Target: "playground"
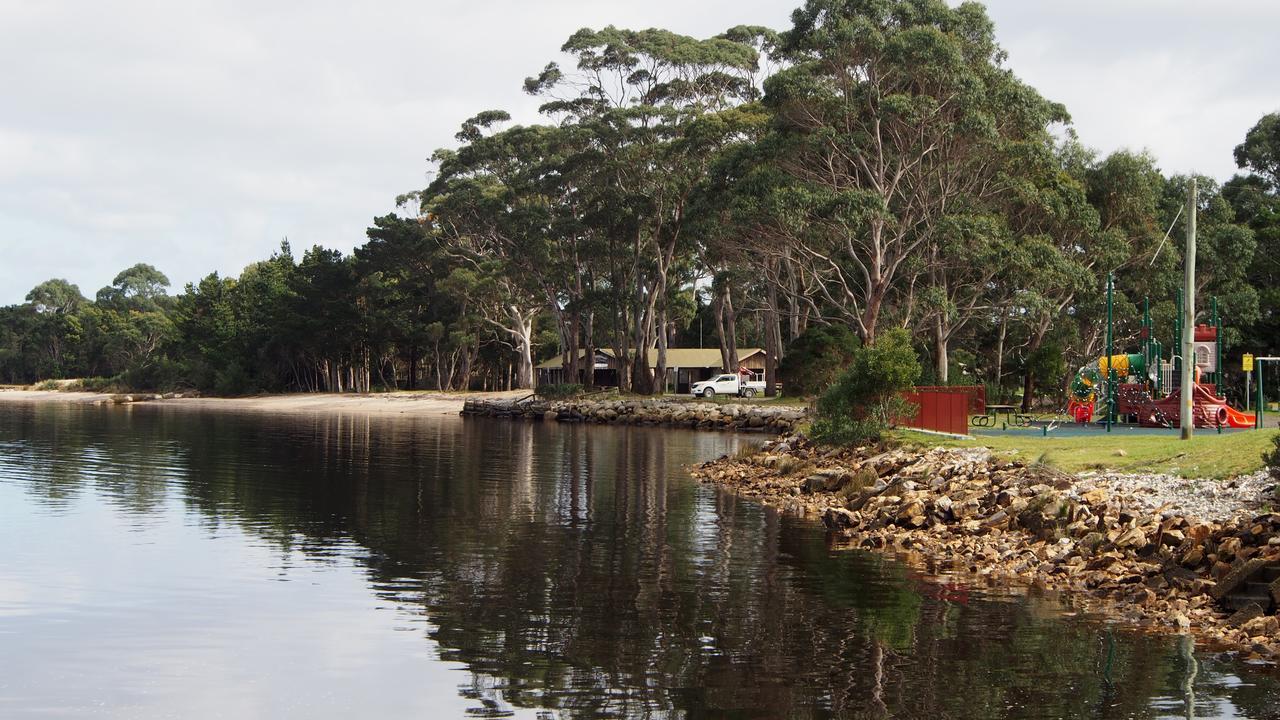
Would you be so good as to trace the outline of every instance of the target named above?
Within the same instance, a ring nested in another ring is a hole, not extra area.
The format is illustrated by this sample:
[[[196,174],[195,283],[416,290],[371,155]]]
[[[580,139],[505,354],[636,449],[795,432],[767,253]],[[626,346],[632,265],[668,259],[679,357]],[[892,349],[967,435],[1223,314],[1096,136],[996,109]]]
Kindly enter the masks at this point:
[[[978,435],[1009,433],[1031,436],[1085,436],[1099,433],[1158,434],[1180,429],[1185,425],[1218,433],[1263,429],[1276,424],[1280,411],[1268,423],[1265,369],[1276,369],[1277,357],[1257,357],[1245,352],[1239,358],[1245,385],[1242,408],[1227,399],[1228,376],[1223,354],[1223,326],[1216,298],[1211,298],[1209,312],[1211,323],[1184,327],[1195,315],[1191,308],[1184,308],[1183,291],[1178,292],[1173,338],[1182,338],[1187,357],[1175,353],[1178,342],[1164,343],[1157,339],[1148,300],[1144,299],[1137,352],[1116,352],[1112,310],[1115,279],[1107,277],[1106,353],[1080,368],[1067,383],[1067,405],[1056,414],[1038,415],[1024,414],[1011,405],[989,405],[982,390],[969,395],[971,433]],[[1190,413],[1190,423],[1183,423],[1182,412]],[[1272,377],[1273,389],[1280,378]]]
[[[952,420],[952,428],[965,423],[968,439],[959,434],[942,445],[981,445],[1032,462],[1047,463],[1067,472],[1108,471],[1142,473],[1166,473],[1185,477],[1228,478],[1261,470],[1263,452],[1270,449],[1280,415],[1280,408],[1268,394],[1280,389],[1280,357],[1258,357],[1246,352],[1236,356],[1231,373],[1224,358],[1223,325],[1216,298],[1209,299],[1208,323],[1192,325],[1196,313],[1184,304],[1184,293],[1179,291],[1172,340],[1166,344],[1157,338],[1148,300],[1143,300],[1143,314],[1134,352],[1117,351],[1112,313],[1114,278],[1107,276],[1106,352],[1077,370],[1066,383],[1066,405],[1055,412],[1028,413],[1013,405],[988,404],[983,386],[917,388],[912,400],[923,400],[925,408],[944,407],[946,403],[935,398],[949,397],[952,413],[968,412],[967,418]],[[1185,347],[1185,359],[1175,349]],[[1181,422],[1188,410],[1190,423]],[[934,427],[919,422],[917,428]]]

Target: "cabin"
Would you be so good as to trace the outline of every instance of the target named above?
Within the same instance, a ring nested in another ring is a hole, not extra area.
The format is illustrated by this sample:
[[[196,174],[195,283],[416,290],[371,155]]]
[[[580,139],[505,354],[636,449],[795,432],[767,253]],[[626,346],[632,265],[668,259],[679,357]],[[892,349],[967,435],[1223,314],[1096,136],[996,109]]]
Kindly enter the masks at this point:
[[[667,353],[667,376],[664,383],[664,391],[669,393],[686,394],[693,383],[708,379],[714,375],[725,371],[719,348],[668,348]],[[611,349],[600,348],[595,351],[593,367],[593,384],[599,388],[618,387],[620,375],[618,361]],[[566,378],[561,354],[535,366],[536,385],[569,383],[574,382],[582,384],[582,378]],[[757,379],[763,379],[766,354],[762,348],[739,348],[738,353],[739,365],[749,371]],[[658,351],[651,348],[648,352],[648,363],[651,368],[656,368]]]

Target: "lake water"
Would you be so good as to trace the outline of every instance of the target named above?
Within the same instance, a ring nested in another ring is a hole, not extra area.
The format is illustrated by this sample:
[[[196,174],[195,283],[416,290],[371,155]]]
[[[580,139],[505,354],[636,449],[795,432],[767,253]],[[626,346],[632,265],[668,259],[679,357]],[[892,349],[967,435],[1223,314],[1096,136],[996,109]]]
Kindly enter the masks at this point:
[[[959,583],[940,585],[881,555],[829,550],[821,526],[778,514],[690,480],[684,468],[755,440],[711,433],[516,423],[482,419],[255,415],[143,405],[119,408],[0,403],[0,718],[392,718],[425,717],[1039,718],[1280,717],[1280,683],[1273,672],[1202,652],[1189,662],[1177,639],[1145,637],[1066,615],[1048,598],[983,593]]]

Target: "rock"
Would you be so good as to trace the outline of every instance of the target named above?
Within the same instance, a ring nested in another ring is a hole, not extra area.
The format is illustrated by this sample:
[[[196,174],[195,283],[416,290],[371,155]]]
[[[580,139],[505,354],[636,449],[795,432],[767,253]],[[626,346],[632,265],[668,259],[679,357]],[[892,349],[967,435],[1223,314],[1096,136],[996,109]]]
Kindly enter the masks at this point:
[[[1204,555],[1202,547],[1193,547],[1181,557],[1180,564],[1185,567],[1190,568],[1199,566],[1204,561]]]
[[[1094,488],[1081,495],[1081,499],[1086,503],[1093,506],[1100,506],[1106,504],[1108,497],[1106,490],[1102,488]]]
[[[1261,636],[1272,636],[1280,632],[1280,618],[1273,616],[1260,616],[1247,621],[1240,628],[1252,637]],[[1258,607],[1255,603],[1252,607]]]
[[[1209,594],[1216,601],[1220,601],[1241,586],[1255,573],[1267,565],[1267,561],[1263,559],[1255,559],[1247,562],[1232,570],[1211,589]]]
[[[1264,610],[1256,603],[1250,603],[1230,616],[1229,616],[1225,622],[1229,627],[1243,627],[1249,622],[1264,616]]]
[[[827,528],[836,530],[857,527],[857,516],[854,512],[841,508],[836,508],[832,507],[826,509],[823,515],[823,523]]]

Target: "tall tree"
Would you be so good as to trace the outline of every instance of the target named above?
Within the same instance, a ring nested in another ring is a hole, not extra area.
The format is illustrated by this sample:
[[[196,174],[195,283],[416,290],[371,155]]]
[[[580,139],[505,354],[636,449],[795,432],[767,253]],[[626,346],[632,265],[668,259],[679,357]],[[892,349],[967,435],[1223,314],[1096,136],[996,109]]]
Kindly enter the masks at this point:
[[[811,228],[796,246],[801,259],[826,282],[816,286],[830,307],[839,311],[868,342],[875,337],[885,305],[891,301],[906,262],[930,243],[949,214],[984,202],[1009,185],[1002,172],[1025,143],[1042,144],[1048,125],[1067,120],[1063,107],[1046,101],[1001,66],[1005,56],[995,42],[991,23],[980,4],[966,3],[952,9],[940,0],[811,0],[793,14],[793,28],[783,35],[781,53],[792,65],[766,81],[766,101],[777,113],[779,131],[789,150],[780,154],[781,167],[800,182],[792,200]]]

